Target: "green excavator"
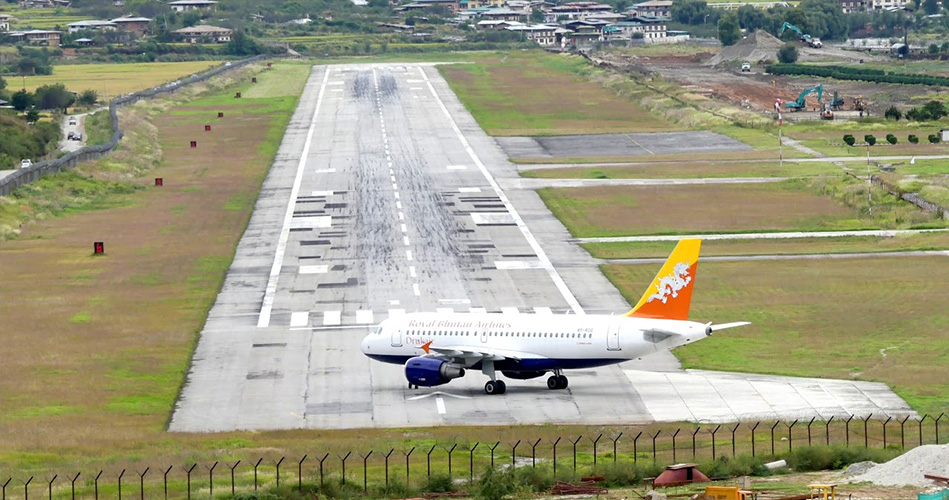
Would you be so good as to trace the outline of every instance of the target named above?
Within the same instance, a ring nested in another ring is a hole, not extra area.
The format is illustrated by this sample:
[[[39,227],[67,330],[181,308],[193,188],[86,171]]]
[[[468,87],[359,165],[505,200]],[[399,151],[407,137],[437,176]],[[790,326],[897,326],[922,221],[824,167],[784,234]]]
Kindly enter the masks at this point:
[[[817,94],[817,99],[819,103],[822,101],[822,96],[823,88],[822,84],[817,84],[816,86],[803,90],[796,101],[786,102],[784,108],[795,111],[806,109],[806,97],[810,94],[816,92]]]

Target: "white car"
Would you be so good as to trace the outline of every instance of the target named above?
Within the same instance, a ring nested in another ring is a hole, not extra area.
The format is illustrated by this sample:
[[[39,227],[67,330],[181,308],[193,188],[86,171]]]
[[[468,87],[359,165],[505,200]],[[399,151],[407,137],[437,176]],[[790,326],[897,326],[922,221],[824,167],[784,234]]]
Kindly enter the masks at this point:
[[[751,72],[751,64],[748,62],[743,62],[741,65],[741,71],[744,72]]]
[[[33,165],[31,159],[22,159],[21,161],[20,168],[27,168]]]
[[[68,121],[68,124],[71,125],[77,125],[77,121],[76,117],[70,117]]]

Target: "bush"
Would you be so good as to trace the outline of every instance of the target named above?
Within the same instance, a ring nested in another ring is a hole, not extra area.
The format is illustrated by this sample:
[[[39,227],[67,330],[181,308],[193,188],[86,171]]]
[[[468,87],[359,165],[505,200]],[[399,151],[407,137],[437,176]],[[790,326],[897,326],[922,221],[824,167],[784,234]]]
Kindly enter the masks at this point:
[[[919,141],[918,137],[916,135],[912,134],[911,133],[908,137],[908,141],[913,144],[917,144]]]
[[[885,462],[898,455],[898,450],[873,448],[850,448],[838,445],[831,446],[813,446],[794,449],[786,458],[789,467],[797,471],[818,471],[831,469],[835,470],[843,468],[851,464],[863,461],[873,461],[879,463]]]
[[[796,62],[798,58],[798,52],[796,47],[791,43],[786,43],[778,50],[778,58],[781,63],[787,64]]]
[[[853,146],[855,143],[855,137],[850,134],[846,134],[848,135],[844,135],[843,139],[845,143],[849,146]]]
[[[886,135],[886,138],[887,142],[893,145],[897,144],[898,140],[894,134],[891,133]]]
[[[885,111],[884,116],[887,119],[893,119],[898,121],[902,118],[902,114],[900,110],[894,106],[891,106]]]
[[[477,493],[476,497],[482,500],[502,500],[514,491],[514,486],[512,478],[507,474],[503,472],[497,471],[493,468],[488,468],[477,482]]]
[[[871,146],[875,145],[876,141],[876,140],[875,136],[868,134],[864,136],[864,138],[865,142]]]
[[[940,142],[940,138],[939,135],[935,134],[930,134],[928,137],[929,142],[935,144]]]
[[[446,474],[434,474],[428,478],[424,491],[429,492],[440,493],[451,492],[455,491],[455,486],[451,477]]]

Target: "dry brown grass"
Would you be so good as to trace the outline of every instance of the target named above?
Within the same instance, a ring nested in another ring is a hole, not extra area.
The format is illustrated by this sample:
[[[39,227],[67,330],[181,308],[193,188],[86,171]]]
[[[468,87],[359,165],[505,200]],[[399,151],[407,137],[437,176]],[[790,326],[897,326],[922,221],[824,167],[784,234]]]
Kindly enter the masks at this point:
[[[580,237],[649,234],[667,234],[785,230],[813,230],[832,227],[840,221],[854,218],[854,213],[829,198],[798,187],[792,182],[769,184],[701,185],[673,186],[627,186],[592,188],[543,189],[538,192],[557,217],[564,223],[574,236]]]

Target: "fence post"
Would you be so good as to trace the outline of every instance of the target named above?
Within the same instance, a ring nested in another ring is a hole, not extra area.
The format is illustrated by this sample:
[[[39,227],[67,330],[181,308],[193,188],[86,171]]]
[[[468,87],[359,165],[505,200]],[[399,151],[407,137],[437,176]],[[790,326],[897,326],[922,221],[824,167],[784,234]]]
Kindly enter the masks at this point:
[[[736,456],[736,440],[735,435],[737,430],[740,426],[740,422],[736,423],[735,427],[730,429],[731,435],[732,454],[733,458]]]
[[[98,474],[95,476],[94,481],[94,499],[98,500],[98,481],[103,472],[101,469]]]
[[[122,479],[126,470],[127,469],[123,469],[121,473],[119,474],[118,479],[118,500],[122,500]]]
[[[871,418],[873,414],[871,413],[865,418],[867,419],[863,419],[864,425],[865,447],[866,448],[868,448],[868,422],[870,418]]]
[[[406,470],[406,487],[409,488],[410,472],[410,457],[416,448],[412,446],[412,449],[408,453],[402,452],[405,456]]]
[[[280,460],[275,463],[276,473],[276,487],[279,488],[280,484],[280,469],[282,462],[286,459],[283,455]]]
[[[371,449],[368,454],[364,456],[360,454],[363,459],[364,471],[364,492],[368,492],[367,473],[367,463],[369,458],[374,453]]]
[[[775,455],[774,433],[776,426],[780,424],[780,421],[776,421],[770,428],[771,432],[770,437],[771,435],[771,455]]]
[[[850,423],[855,416],[856,415],[850,415],[850,419],[849,417],[845,422],[846,442],[846,447],[849,448],[849,427]]]
[[[81,473],[77,472],[76,476],[72,478],[71,479],[71,496],[72,500],[75,500],[75,483]],[[4,483],[4,490],[6,485]],[[4,496],[4,500],[5,500],[5,494]]]
[[[812,446],[812,439],[811,426],[814,422],[816,419],[816,417],[812,417],[812,419],[807,423],[808,445],[809,447]]]
[[[907,415],[901,422],[900,420],[901,432],[901,449],[902,451],[905,447],[905,424],[911,416]]]
[[[882,421],[883,433],[883,448],[886,448],[887,442],[887,437],[886,433],[887,427],[888,422],[892,419],[892,416],[888,416],[886,420]]]
[[[258,489],[258,468],[264,458],[260,457],[254,466],[254,490],[257,491]]]
[[[512,447],[512,467],[515,467],[516,455],[516,449],[519,445],[521,442],[521,440],[518,440]]]
[[[940,441],[939,436],[939,424],[940,420],[946,415],[944,413],[940,413],[939,417],[935,419],[935,444],[937,444],[938,445]]]
[[[389,459],[391,455],[394,451],[394,449],[390,449],[388,453],[384,455],[385,463],[385,482],[386,490],[388,490],[389,482]]]
[[[596,467],[597,463],[597,450],[598,442],[602,437],[603,433],[600,433],[595,440],[591,440],[593,444],[593,452],[594,468]]]
[[[236,467],[240,464],[241,460],[238,460],[233,466],[229,466],[230,472],[231,483],[231,487],[232,495],[236,494],[235,493],[235,471]]]
[[[721,426],[720,424],[713,430],[709,430],[712,438],[712,457],[713,461],[716,460],[716,435],[719,430]]]
[[[187,498],[190,500],[191,498],[191,476],[192,472],[197,465],[195,462],[190,468],[186,468],[187,482]]]
[[[34,477],[32,475],[24,484],[24,495],[25,500],[29,500],[28,491],[28,487],[29,485],[32,481]]]
[[[12,477],[9,477],[0,487],[2,487],[2,500],[6,500],[6,488],[11,481],[12,481]]]
[[[435,448],[434,444],[427,453],[427,477],[429,477],[430,479],[431,474],[431,470],[430,457]]]
[[[48,483],[48,500],[52,500],[52,485],[58,476],[58,474],[54,474],[53,479],[52,477]]]
[[[304,455],[298,463],[298,491],[302,491],[302,465],[308,456],[308,454],[304,454]]]
[[[673,463],[678,463],[677,460],[677,452],[676,447],[677,449],[676,441],[677,435],[681,430],[681,428],[677,428],[675,432],[672,434],[673,452]]]
[[[919,440],[918,442],[918,446],[922,446],[923,441],[922,436],[922,423],[928,416],[928,414],[924,414],[923,417],[920,418],[918,422],[918,436]]]
[[[213,476],[214,470],[218,464],[220,462],[216,461],[209,469],[208,467],[209,473],[209,497],[213,499]]]
[[[656,440],[658,436],[661,432],[663,430],[659,429],[656,433],[656,434],[652,436],[652,442],[653,460],[654,464],[656,461]]]
[[[622,437],[623,433],[624,432],[620,432],[620,434],[614,439],[610,438],[613,442],[613,463],[616,464],[617,460],[617,444],[618,440]]]
[[[319,465],[320,475],[320,487],[322,488],[324,485],[324,463],[327,458],[328,458],[329,454],[330,453],[325,453],[323,457],[319,459],[320,467]]]
[[[146,468],[140,475],[140,500],[144,500],[144,478],[148,471],[149,471],[150,467],[146,467]]]
[[[634,464],[638,462],[638,445],[637,441],[641,436],[643,432],[644,431],[640,431],[634,439]]]
[[[494,466],[495,450],[499,445],[501,441],[497,441],[494,446],[491,447],[491,467],[493,470]]]
[[[830,442],[830,440],[829,427],[832,422],[835,416],[831,416],[830,419],[825,422],[825,444],[829,446]]]
[[[341,458],[338,454],[337,457],[341,459],[342,469],[342,484],[345,485],[346,483],[346,461],[349,457],[351,455],[351,451]]]
[[[692,456],[693,460],[695,460],[696,454],[696,436],[699,432],[702,429],[698,426],[692,434]]]
[[[754,458],[756,453],[755,440],[755,432],[757,428],[760,424],[759,420],[751,429],[751,437],[752,451],[752,455]]]
[[[474,446],[469,449],[469,482],[473,481],[473,455],[475,450],[476,450],[480,443],[476,442]]]
[[[792,430],[794,426],[798,423],[798,419],[795,419],[792,423],[788,425],[788,443],[789,447],[788,450],[790,453],[793,449],[793,445],[792,443],[793,437]]]
[[[558,436],[558,438],[554,441],[553,446],[553,470],[554,480],[556,480],[557,460],[557,446],[561,439],[562,438]]]
[[[532,468],[536,467],[536,446],[540,443],[541,439],[542,438],[538,438],[536,442],[535,442],[531,445],[532,449]]]
[[[577,444],[582,438],[582,434],[574,441],[572,441],[573,447],[573,471],[575,475],[577,468],[577,454],[576,450]],[[937,422],[937,429],[938,431],[938,420]],[[937,431],[937,436],[939,435]],[[937,438],[938,443],[938,437]]]
[[[453,472],[452,461],[452,455],[457,446],[457,443],[453,443],[452,447],[449,449],[445,449],[448,455],[448,467],[449,477],[452,477]]]

